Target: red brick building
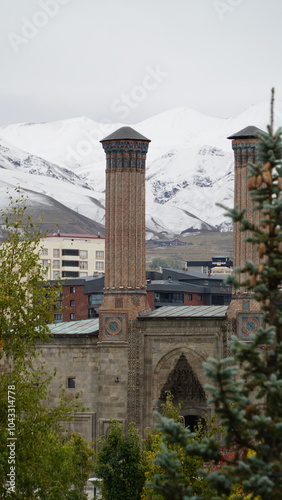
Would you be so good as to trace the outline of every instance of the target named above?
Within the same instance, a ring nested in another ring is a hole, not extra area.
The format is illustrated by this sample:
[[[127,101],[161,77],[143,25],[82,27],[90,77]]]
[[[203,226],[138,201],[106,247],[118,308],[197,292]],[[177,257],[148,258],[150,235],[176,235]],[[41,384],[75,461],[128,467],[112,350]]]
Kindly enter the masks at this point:
[[[181,306],[182,305],[228,305],[231,298],[231,288],[225,284],[224,280],[220,277],[209,276],[202,273],[175,270],[171,269],[163,269],[163,273],[156,279],[147,279],[147,283],[146,287],[147,295],[148,308],[153,310],[165,305]],[[101,305],[104,298],[104,276],[90,277],[76,278],[61,281],[62,291],[57,303],[58,309],[54,311],[54,318],[56,322],[63,322],[88,319],[98,317]],[[152,272],[147,272],[147,278],[151,276]],[[54,281],[50,283],[58,284]]]

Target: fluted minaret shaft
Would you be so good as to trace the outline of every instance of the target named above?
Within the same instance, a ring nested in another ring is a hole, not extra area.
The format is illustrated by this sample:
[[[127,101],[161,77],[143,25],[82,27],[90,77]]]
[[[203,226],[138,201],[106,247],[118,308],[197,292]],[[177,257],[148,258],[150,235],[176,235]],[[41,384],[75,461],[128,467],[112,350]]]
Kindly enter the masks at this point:
[[[104,142],[103,146],[107,156],[106,183],[106,256],[105,283],[105,292],[107,293],[119,290],[140,292],[144,293],[146,284],[145,251],[145,163],[148,143],[133,141],[117,141],[115,142]]]
[[[106,219],[105,223],[106,233],[105,240],[106,256],[104,300],[100,310],[115,311],[124,309],[129,319],[135,319],[141,311],[148,308],[146,297],[146,275],[145,220],[145,164],[148,147],[150,141],[129,127],[123,127],[101,141],[106,154]]]
[[[254,210],[254,203],[251,199],[248,189],[248,163],[256,163],[256,147],[258,140],[256,133],[260,129],[250,126],[228,138],[232,140],[232,148],[234,152],[235,167],[234,186],[234,206],[238,205],[240,209],[246,209],[245,215],[247,219],[255,224],[259,224],[259,212]],[[246,259],[258,264],[259,258],[257,248],[251,243],[245,241],[249,234],[245,232],[240,231],[240,223],[234,223],[234,242],[233,246],[234,254],[234,267],[244,267]],[[244,281],[246,277],[244,274],[236,275],[240,282]]]

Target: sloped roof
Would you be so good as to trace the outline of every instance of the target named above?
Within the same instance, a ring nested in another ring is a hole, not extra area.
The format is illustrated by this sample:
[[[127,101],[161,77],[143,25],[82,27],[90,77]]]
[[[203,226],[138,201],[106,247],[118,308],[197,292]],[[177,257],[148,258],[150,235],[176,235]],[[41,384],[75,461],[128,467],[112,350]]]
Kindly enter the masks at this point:
[[[246,127],[233,135],[226,137],[229,139],[238,139],[243,138],[241,139],[253,138],[257,138],[257,132],[263,132],[262,130],[255,126],[248,126]]]
[[[225,318],[226,316],[227,306],[201,306],[164,306],[159,308],[152,311],[147,311],[143,313],[142,312],[138,319],[164,318]]]
[[[203,273],[198,271],[182,270],[176,270],[167,268],[163,268],[163,279],[167,280],[170,275],[173,280],[181,281],[186,282],[191,282],[197,280],[203,280],[211,282],[213,280],[217,280],[222,281],[223,278],[208,275],[207,273]]]
[[[132,140],[141,141],[152,142],[147,138],[132,128],[127,126],[125,126],[120,128],[100,141],[102,143],[107,141],[128,140]]]
[[[99,331],[99,318],[76,321],[60,322],[62,323],[50,324],[48,325],[52,335],[57,336],[64,336],[68,335],[79,336],[83,335],[88,336],[97,336]]]

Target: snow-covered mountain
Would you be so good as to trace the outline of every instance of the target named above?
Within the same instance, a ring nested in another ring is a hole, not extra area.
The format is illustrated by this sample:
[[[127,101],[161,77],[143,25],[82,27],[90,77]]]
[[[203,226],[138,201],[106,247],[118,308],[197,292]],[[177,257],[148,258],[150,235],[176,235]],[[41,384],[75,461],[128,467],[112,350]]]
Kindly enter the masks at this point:
[[[217,202],[231,207],[233,203],[233,154],[228,136],[249,125],[265,129],[269,119],[269,104],[264,101],[229,119],[210,117],[191,109],[179,108],[159,114],[133,126],[140,133],[151,139],[147,160],[146,188],[147,192],[147,236],[171,236],[205,230],[226,230],[231,227],[229,220],[225,218],[223,209],[216,206]],[[98,141],[124,124],[119,123],[103,124],[84,117],[48,123],[18,124],[0,127],[0,189],[1,197],[0,208],[7,204],[6,188],[11,192],[14,186],[20,185],[23,191],[27,192],[34,213],[39,212],[44,217],[48,212],[48,219],[54,217],[53,223],[59,225],[61,230],[73,232],[74,227],[86,226],[94,223],[96,230],[103,232],[105,191],[105,154]],[[276,103],[276,125],[282,125],[282,103]]]

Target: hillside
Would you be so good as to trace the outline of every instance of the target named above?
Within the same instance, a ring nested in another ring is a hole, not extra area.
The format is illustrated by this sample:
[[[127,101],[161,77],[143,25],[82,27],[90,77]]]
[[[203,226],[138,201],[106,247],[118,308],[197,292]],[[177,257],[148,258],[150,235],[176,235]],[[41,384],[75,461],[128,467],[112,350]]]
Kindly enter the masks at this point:
[[[147,238],[182,236],[203,232],[231,230],[231,223],[224,216],[224,210],[218,207],[217,202],[231,207],[233,203],[233,153],[227,136],[251,124],[265,129],[268,122],[269,103],[260,103],[229,119],[210,117],[191,109],[180,108],[161,113],[133,126],[140,133],[151,139],[147,162],[146,182],[147,202]],[[99,140],[124,124],[101,124],[85,117],[54,122],[31,124],[18,124],[0,127],[0,209],[7,204],[7,189],[12,192],[14,187],[19,185],[29,196],[34,214],[43,214],[44,224],[56,223],[63,232],[72,227],[84,232],[101,231],[104,222],[105,184],[105,155]],[[276,124],[282,124],[282,103],[276,103]]]

